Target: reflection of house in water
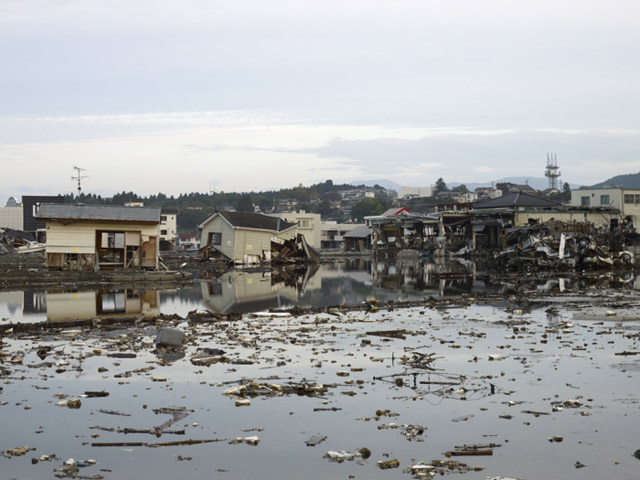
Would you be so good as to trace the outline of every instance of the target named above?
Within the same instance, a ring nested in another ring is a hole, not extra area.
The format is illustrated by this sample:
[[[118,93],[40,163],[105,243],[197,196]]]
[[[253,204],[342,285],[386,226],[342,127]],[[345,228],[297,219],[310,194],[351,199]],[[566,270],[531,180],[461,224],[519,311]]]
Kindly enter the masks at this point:
[[[312,265],[309,269],[303,269],[299,271],[250,272],[230,271],[214,282],[201,282],[203,303],[211,310],[217,313],[245,313],[263,310],[271,308],[280,308],[295,305],[298,301],[298,292],[305,290],[307,279],[314,274],[315,269]]]
[[[95,318],[126,318],[136,316],[143,316],[147,319],[159,315],[159,295],[157,291],[114,290],[112,291],[84,291],[74,292],[46,293],[47,315],[47,321],[85,320]]]
[[[467,273],[463,265],[454,262],[446,264],[426,263],[419,260],[402,259],[393,262],[385,261],[374,262],[372,266],[372,274],[374,285],[378,288],[387,289],[410,293],[421,293],[425,295],[437,295],[442,298],[445,294],[456,295],[470,292],[473,281],[471,275]]]
[[[24,291],[24,296],[22,306],[23,313],[27,313],[34,314],[43,313],[46,311],[47,305],[45,293],[43,291],[29,290]]]
[[[9,314],[13,315],[17,311],[21,309],[23,305],[24,292],[20,291],[14,291],[12,292],[0,292],[0,305],[3,304],[7,306],[7,310]]]

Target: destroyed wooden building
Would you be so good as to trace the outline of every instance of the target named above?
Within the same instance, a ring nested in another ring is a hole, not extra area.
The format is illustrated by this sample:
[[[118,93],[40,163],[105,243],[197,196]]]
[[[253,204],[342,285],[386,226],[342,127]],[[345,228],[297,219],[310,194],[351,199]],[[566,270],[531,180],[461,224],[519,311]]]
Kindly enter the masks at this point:
[[[468,212],[452,211],[433,214],[400,213],[396,215],[371,217],[365,218],[371,223],[372,247],[374,255],[393,256],[402,251],[410,251],[432,253],[447,246],[460,247],[465,245],[469,237],[470,223]]]
[[[348,232],[343,236],[344,240],[344,250],[347,252],[371,252],[372,244],[371,237],[372,239],[372,232],[370,227],[364,226],[360,226]]]
[[[158,241],[160,217],[160,209],[116,206],[41,204],[35,218],[46,222],[46,266],[53,269],[93,271],[103,269],[130,268],[138,269],[143,268],[154,269],[158,268]]]
[[[315,249],[308,245],[304,237],[297,232],[297,224],[287,222],[279,218],[260,214],[224,211],[215,213],[200,225],[202,231],[201,238],[202,243],[201,252],[206,258],[217,257],[227,260],[236,265],[242,265],[261,264],[266,262],[281,263],[294,263],[300,261],[316,261],[319,257]]]

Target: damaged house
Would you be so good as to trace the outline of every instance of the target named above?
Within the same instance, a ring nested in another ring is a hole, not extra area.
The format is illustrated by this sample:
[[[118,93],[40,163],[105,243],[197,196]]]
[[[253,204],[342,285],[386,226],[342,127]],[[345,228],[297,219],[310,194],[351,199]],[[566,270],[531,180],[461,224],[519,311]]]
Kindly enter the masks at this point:
[[[48,268],[67,270],[91,270],[125,268],[145,268],[156,269],[158,265],[158,241],[160,217],[160,209],[116,206],[41,204],[35,217],[46,222],[46,264]]]
[[[471,242],[472,249],[495,248],[507,248],[507,234],[510,229],[528,225],[535,225],[553,221],[563,222],[567,224],[589,224],[596,228],[607,230],[617,227],[620,213],[616,208],[603,207],[595,209],[580,207],[570,207],[526,192],[516,191],[500,197],[477,204],[471,212],[472,237]]]
[[[297,223],[290,223],[279,218],[260,214],[252,213],[221,211],[216,213],[203,222],[199,227],[201,231],[202,250],[206,258],[218,256],[238,265],[260,264],[266,262],[292,262],[298,259],[308,260],[316,257],[317,252],[307,244],[303,236],[297,233]]]
[[[469,227],[469,216],[467,212],[447,211],[432,214],[400,213],[388,216],[366,217],[371,225],[371,241],[374,255],[395,255],[401,252],[411,251],[431,253],[438,249],[448,246],[460,247],[464,245],[468,237]]]

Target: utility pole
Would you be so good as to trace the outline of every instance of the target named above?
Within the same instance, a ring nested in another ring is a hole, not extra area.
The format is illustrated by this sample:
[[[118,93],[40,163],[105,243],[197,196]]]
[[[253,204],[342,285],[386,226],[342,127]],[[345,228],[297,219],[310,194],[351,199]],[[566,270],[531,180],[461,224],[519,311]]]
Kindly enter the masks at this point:
[[[75,169],[77,173],[77,175],[70,178],[73,180],[77,180],[77,184],[78,196],[80,195],[81,191],[81,180],[84,178],[88,178],[88,175],[81,175],[81,171],[86,171],[86,169],[75,166],[72,168]]]

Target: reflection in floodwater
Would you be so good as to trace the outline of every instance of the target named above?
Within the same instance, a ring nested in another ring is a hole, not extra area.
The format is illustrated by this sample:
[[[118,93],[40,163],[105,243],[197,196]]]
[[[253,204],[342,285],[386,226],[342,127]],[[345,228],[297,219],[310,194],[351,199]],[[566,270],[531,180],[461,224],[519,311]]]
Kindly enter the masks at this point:
[[[29,290],[13,292],[0,292],[0,319],[16,322],[31,322],[44,320],[55,321],[142,316],[149,318],[159,314],[177,314],[184,317],[192,310],[203,308],[216,313],[247,313],[271,309],[284,309],[294,307],[327,307],[341,305],[356,305],[366,301],[419,301],[428,298],[447,299],[466,294],[498,296],[536,293],[541,295],[578,292],[597,289],[640,289],[640,276],[630,272],[583,275],[562,273],[562,277],[549,273],[499,275],[487,270],[483,265],[470,262],[427,263],[417,259],[376,260],[355,258],[333,264],[311,265],[270,271],[232,270],[215,280],[203,281],[190,286],[162,291],[125,289],[76,291],[70,292]]]
[[[138,291],[130,289],[122,289],[124,290],[59,292],[46,292],[47,321],[85,320],[96,318],[111,318],[139,316],[147,318],[152,318],[160,313],[159,306],[159,295],[157,291]]]

